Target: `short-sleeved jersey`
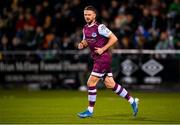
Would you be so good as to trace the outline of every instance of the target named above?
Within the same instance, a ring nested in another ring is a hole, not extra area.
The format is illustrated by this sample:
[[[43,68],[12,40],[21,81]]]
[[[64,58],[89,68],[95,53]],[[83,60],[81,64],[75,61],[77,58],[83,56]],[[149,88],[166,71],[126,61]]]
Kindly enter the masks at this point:
[[[86,40],[91,51],[91,55],[94,61],[97,60],[103,60],[105,61],[110,59],[110,55],[107,49],[103,54],[99,55],[100,54],[95,53],[95,47],[101,48],[102,47],[107,44],[109,35],[112,33],[105,25],[97,23],[96,21],[94,24],[90,25],[85,25],[83,29],[83,39]]]

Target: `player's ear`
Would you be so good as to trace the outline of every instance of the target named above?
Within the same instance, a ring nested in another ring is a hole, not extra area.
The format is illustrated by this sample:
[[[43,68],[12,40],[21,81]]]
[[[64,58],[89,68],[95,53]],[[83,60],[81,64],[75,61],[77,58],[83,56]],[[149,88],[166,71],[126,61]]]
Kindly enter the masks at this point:
[[[94,18],[96,19],[96,14],[94,14]]]
[[[97,14],[94,14],[94,18],[97,19]]]

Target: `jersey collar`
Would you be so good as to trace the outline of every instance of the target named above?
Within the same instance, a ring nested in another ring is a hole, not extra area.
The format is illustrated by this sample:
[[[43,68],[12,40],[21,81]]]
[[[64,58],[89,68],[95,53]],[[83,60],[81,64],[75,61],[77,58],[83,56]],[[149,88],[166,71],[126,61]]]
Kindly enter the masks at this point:
[[[96,23],[96,21],[93,22],[93,23],[89,25],[87,23],[88,27],[91,27],[95,25]]]

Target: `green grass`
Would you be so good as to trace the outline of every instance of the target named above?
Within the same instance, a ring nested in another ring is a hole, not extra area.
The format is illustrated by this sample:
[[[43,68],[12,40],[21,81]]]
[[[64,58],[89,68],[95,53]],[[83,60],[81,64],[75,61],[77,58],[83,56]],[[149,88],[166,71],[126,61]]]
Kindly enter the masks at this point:
[[[140,99],[139,109],[139,113],[137,117],[133,118],[132,115],[132,110],[128,102],[124,99],[120,98],[110,91],[98,91],[97,103],[96,104],[94,116],[91,118],[82,119],[77,117],[77,113],[82,111],[86,108],[87,104],[87,96],[86,92],[70,91],[16,91],[8,91],[0,90],[0,123],[49,123],[53,123],[82,124],[80,123],[89,124],[99,123],[104,124],[115,124],[128,123],[130,124],[135,123],[139,124],[148,123],[148,124],[155,123],[159,124],[170,123],[168,124],[176,123],[180,123],[180,93],[163,93],[141,92],[131,92],[132,94]]]

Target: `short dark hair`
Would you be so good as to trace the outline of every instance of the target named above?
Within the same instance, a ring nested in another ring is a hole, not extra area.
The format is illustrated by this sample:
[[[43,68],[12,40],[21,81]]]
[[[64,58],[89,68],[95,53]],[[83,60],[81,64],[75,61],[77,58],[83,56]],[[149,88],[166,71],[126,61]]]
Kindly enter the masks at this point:
[[[90,5],[88,6],[87,6],[83,9],[86,10],[90,10],[96,13],[94,14],[97,14],[97,11],[95,7]]]

